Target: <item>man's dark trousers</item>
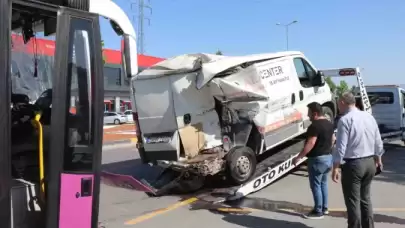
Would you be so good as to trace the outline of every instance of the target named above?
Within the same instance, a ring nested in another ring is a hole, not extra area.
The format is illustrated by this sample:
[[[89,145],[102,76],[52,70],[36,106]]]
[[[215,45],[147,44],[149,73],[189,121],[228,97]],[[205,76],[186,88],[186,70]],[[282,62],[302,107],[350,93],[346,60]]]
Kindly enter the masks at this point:
[[[370,194],[370,189],[373,178],[375,176],[376,168],[375,162],[373,157],[366,157],[368,158],[349,159],[345,160],[345,164],[342,165],[342,183],[343,193],[347,210],[348,222],[348,228],[374,228],[373,212]]]

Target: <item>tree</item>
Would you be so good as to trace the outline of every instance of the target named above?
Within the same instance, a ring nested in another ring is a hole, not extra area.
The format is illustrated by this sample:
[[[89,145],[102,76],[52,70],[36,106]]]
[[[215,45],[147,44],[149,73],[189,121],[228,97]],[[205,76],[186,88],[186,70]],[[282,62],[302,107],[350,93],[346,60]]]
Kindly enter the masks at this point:
[[[353,93],[356,93],[358,89],[357,90],[357,86],[353,85],[350,91]]]
[[[217,50],[215,54],[218,55],[223,55],[222,51],[218,50]]]
[[[338,96],[342,95],[345,92],[350,91],[349,85],[345,82],[347,81],[341,80],[339,84],[339,86],[337,86],[337,90],[336,92]]]
[[[325,78],[326,83],[328,84],[332,92],[335,92],[337,87],[336,85],[332,80],[330,76],[329,76]]]
[[[345,92],[350,91],[351,91],[349,87],[349,86],[346,81],[342,80],[341,80],[337,86],[332,80],[330,76],[327,76],[325,79],[326,82],[329,86],[331,90],[335,95],[339,96]]]

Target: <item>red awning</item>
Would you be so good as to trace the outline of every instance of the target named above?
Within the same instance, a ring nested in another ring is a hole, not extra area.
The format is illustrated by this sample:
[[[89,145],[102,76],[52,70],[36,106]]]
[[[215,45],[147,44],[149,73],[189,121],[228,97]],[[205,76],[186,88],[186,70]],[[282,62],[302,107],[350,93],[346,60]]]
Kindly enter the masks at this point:
[[[104,100],[104,103],[111,103],[111,101],[109,100]]]
[[[26,52],[31,54],[36,53],[39,55],[54,56],[55,52],[55,42],[54,40],[38,38],[34,39],[31,39],[29,43],[23,46],[23,40],[22,35],[12,34],[12,41],[14,44],[13,51]],[[105,58],[106,63],[120,65],[122,62],[122,55],[120,50],[115,50],[104,48],[103,50],[103,54]],[[146,68],[164,60],[164,58],[162,58],[138,54],[138,66]],[[35,42],[32,41],[35,40]]]

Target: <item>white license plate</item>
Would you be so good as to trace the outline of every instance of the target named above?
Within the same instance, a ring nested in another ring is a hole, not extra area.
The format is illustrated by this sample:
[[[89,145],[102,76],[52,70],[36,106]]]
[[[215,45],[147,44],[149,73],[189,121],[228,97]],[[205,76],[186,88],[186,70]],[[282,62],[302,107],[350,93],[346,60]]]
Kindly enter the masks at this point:
[[[172,137],[150,137],[146,138],[145,136],[145,143],[151,144],[160,143],[166,143],[170,142],[171,138]]]

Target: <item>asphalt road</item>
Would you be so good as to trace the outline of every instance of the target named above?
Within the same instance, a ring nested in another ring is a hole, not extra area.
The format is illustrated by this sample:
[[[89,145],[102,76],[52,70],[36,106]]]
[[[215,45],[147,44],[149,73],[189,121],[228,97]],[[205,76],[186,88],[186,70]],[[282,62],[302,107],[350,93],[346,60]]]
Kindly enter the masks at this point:
[[[306,211],[312,204],[312,197],[308,185],[305,167],[301,167],[281,180],[258,192],[251,195],[237,206],[245,209],[232,212],[220,212],[221,209],[213,210],[208,210],[207,205],[199,203],[193,196],[166,196],[158,198],[151,198],[141,192],[109,186],[102,184],[99,221],[107,228],[134,227],[154,227],[176,228],[181,226],[197,228],[216,227],[248,227],[252,228],[267,227],[306,228],[346,227],[344,203],[340,185],[330,181],[329,196],[331,214],[322,220],[305,220],[299,214]],[[372,197],[375,214],[376,227],[384,228],[405,227],[405,148],[394,148],[388,150],[384,157],[385,171],[375,179],[372,188]],[[103,168],[108,171],[140,175],[150,175],[155,171],[139,163],[136,148],[122,146],[103,150]]]

